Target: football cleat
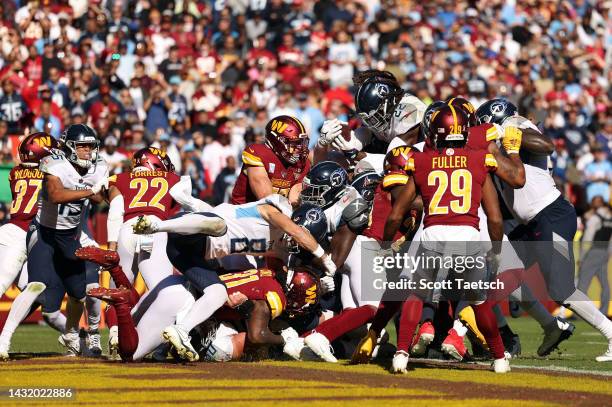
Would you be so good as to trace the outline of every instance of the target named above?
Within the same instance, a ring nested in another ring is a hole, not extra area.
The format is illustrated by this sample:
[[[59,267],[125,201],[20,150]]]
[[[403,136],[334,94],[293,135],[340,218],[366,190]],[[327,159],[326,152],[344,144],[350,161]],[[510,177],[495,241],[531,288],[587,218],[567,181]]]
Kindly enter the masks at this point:
[[[87,293],[88,296],[100,299],[113,304],[120,303],[124,303],[129,304],[130,300],[130,290],[124,287],[114,288],[97,287],[89,290]]]
[[[367,335],[361,339],[354,352],[351,359],[351,363],[354,364],[368,363],[372,356],[374,349],[377,344],[377,336],[375,332],[369,329]]]
[[[426,353],[426,349],[433,340],[435,335],[435,330],[432,323],[430,321],[426,321],[421,325],[414,338],[412,344],[411,349],[411,353],[415,356],[422,356]]]
[[[197,352],[191,344],[189,334],[183,329],[175,324],[164,329],[163,334],[164,339],[172,344],[181,358],[191,362],[199,361],[199,356]]]
[[[608,348],[606,352],[603,355],[599,356],[596,357],[596,361],[599,362],[612,362],[612,342],[611,340],[608,344]]]
[[[467,349],[464,343],[464,338],[460,336],[454,328],[451,328],[449,331],[447,336],[443,342],[441,347],[443,352],[447,355],[461,362],[466,354]]]
[[[555,318],[555,322],[545,329],[543,341],[537,351],[538,356],[548,356],[554,349],[558,348],[558,345],[572,336],[575,327],[572,323],[564,321],[558,317]]]
[[[59,336],[58,341],[60,344],[66,348],[65,355],[73,357],[80,355],[80,338],[78,333],[71,333],[69,334],[63,334]]]
[[[333,354],[333,350],[329,341],[325,336],[317,332],[315,332],[304,338],[304,344],[310,348],[313,352],[327,362],[334,363],[338,362]]]
[[[88,356],[93,357],[101,357],[102,353],[101,342],[101,336],[98,330],[89,330],[87,337],[87,344]]]
[[[9,355],[10,343],[8,342],[0,342],[0,361],[8,361],[10,357]]]
[[[519,336],[510,329],[508,325],[499,328],[500,333],[504,346],[505,350],[513,357],[515,357],[521,354],[521,345]]]
[[[118,361],[122,359],[119,355],[119,343],[118,330],[118,326],[112,326],[109,330],[108,344],[109,352],[109,360],[113,360]]]
[[[510,355],[506,353],[504,357],[499,359],[495,359],[492,364],[492,370],[496,373],[506,373],[511,371],[510,365],[509,361]]]
[[[79,259],[92,262],[97,264],[107,269],[115,267],[119,264],[119,256],[116,251],[106,250],[93,246],[87,247],[81,247],[75,251],[75,256]]]
[[[145,216],[139,216],[136,222],[132,226],[134,234],[139,234],[139,235],[155,233],[157,229],[157,225],[153,223],[149,217]]]
[[[168,343],[161,343],[150,355],[151,359],[158,362],[166,362],[168,358],[168,356],[170,349],[170,344]]]
[[[409,360],[409,356],[407,352],[401,350],[396,352],[393,358],[392,362],[391,373],[398,373],[402,374],[407,373],[407,365]]]

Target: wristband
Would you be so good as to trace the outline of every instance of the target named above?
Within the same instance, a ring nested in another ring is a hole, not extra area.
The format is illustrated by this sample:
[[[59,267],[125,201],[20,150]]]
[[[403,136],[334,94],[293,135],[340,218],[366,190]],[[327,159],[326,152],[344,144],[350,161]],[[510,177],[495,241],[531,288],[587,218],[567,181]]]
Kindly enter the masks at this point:
[[[315,257],[319,258],[323,257],[323,256],[325,253],[324,249],[319,245],[317,247],[312,253]]]

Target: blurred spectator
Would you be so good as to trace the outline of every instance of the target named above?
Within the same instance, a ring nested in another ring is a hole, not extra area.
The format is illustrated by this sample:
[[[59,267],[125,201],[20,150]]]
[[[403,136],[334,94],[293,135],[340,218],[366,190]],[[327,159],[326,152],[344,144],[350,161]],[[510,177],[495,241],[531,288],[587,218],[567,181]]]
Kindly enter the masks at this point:
[[[104,146],[99,153],[102,158],[107,162],[109,166],[109,170],[110,174],[117,174],[122,172],[123,167],[123,163],[127,160],[127,156],[121,152],[117,151],[117,148],[119,143],[117,138],[111,135],[106,137],[104,141]]]
[[[229,202],[234,185],[237,178],[236,168],[236,159],[230,155],[227,159],[226,164],[222,171],[218,174],[213,185],[213,204],[218,205],[225,202]]]
[[[592,147],[592,151],[594,158],[593,162],[587,165],[584,171],[584,176],[587,183],[586,189],[587,193],[587,199],[589,202],[596,196],[602,196],[605,202],[608,203],[610,198],[610,183],[612,179],[612,163],[604,150],[599,145]]]
[[[22,120],[28,112],[28,109],[21,95],[16,92],[14,83],[12,79],[5,79],[3,82],[3,94],[0,98],[0,118],[8,124],[8,134],[21,135],[23,131],[22,124]]]
[[[227,159],[234,156],[234,152],[230,146],[229,128],[225,125],[221,125],[217,130],[216,137],[213,138],[209,136],[210,140],[203,149],[201,161],[204,168],[207,172],[207,176],[214,181],[227,163]]]
[[[35,118],[34,122],[34,126],[37,131],[45,132],[52,135],[54,138],[59,139],[61,132],[61,123],[59,118],[51,113],[51,99],[46,98],[42,100],[40,107],[40,114]]]

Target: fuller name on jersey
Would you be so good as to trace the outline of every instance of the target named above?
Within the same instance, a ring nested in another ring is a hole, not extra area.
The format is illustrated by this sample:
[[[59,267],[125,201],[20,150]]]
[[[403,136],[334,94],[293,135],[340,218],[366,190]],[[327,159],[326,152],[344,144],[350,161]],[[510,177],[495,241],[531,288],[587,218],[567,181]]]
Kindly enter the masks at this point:
[[[19,165],[10,170],[9,176],[9,182],[12,195],[12,203],[10,209],[10,218],[9,222],[27,231],[30,223],[36,215],[38,208],[37,204],[39,192],[42,186],[44,175],[38,168],[24,167]]]

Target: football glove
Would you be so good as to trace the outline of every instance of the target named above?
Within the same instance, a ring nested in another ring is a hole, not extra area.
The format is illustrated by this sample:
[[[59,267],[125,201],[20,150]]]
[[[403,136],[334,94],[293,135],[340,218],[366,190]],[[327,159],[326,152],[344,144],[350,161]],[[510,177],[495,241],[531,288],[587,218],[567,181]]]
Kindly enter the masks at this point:
[[[320,258],[326,270],[326,275],[329,276],[333,277],[335,275],[336,269],[337,269],[335,264],[332,260],[330,255],[325,255]]]
[[[326,146],[332,143],[335,138],[341,135],[342,123],[339,119],[336,118],[331,120],[326,120],[323,124],[321,129],[321,133],[318,142],[318,144],[322,146]]]
[[[319,279],[321,283],[322,294],[327,294],[325,293],[333,292],[335,289],[335,285],[334,278],[330,276],[327,275]]]
[[[299,337],[298,333],[292,327],[288,327],[281,331],[280,334],[283,338],[284,342],[286,343]]]
[[[339,136],[335,137],[331,143],[332,147],[338,150],[345,152],[361,151],[363,148],[363,144],[355,135],[354,131],[352,129],[350,132],[350,139],[347,141],[343,136]]]
[[[522,131],[516,127],[507,127],[504,131],[504,136],[502,140],[502,144],[504,148],[508,154],[517,154],[519,153],[522,140]]]
[[[109,182],[108,177],[103,177],[103,178],[94,184],[91,188],[92,191],[94,195],[99,193],[100,191],[104,189],[108,189],[108,184]]]

